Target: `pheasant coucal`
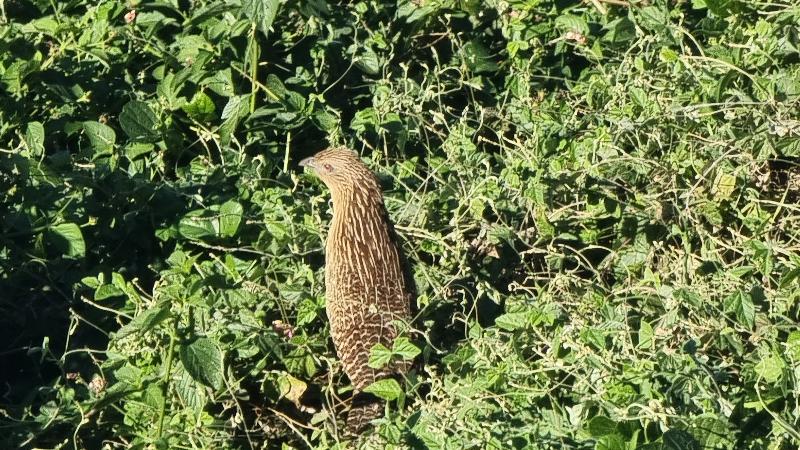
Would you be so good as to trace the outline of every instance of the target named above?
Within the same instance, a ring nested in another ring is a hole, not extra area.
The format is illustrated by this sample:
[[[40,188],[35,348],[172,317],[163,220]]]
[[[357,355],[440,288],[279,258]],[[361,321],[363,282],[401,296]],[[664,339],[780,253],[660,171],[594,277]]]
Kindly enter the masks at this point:
[[[370,421],[381,416],[384,405],[376,398],[362,391],[377,380],[405,373],[411,365],[409,361],[396,361],[380,369],[372,369],[368,365],[371,347],[379,343],[390,349],[397,334],[393,321],[409,321],[412,283],[403,266],[403,260],[395,239],[394,230],[385,208],[381,191],[377,178],[352,150],[345,147],[337,147],[324,150],[300,162],[301,166],[310,167],[330,190],[333,202],[333,215],[326,243],[325,260],[326,308],[331,327],[331,333],[337,353],[354,388],[353,402],[347,418],[347,430],[352,433],[362,432]]]

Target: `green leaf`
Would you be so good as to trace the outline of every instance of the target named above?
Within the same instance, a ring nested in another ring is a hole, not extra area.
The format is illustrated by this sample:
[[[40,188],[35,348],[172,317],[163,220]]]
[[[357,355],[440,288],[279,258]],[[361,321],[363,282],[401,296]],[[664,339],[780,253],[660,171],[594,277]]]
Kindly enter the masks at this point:
[[[51,16],[45,16],[31,21],[25,24],[21,28],[22,33],[42,33],[50,36],[55,37],[58,27],[58,22]]]
[[[321,109],[318,109],[314,111],[312,118],[314,123],[320,130],[325,131],[329,131],[333,130],[337,127],[338,123],[338,118],[332,114],[331,114],[326,111]]]
[[[223,145],[227,145],[230,141],[232,135],[238,125],[239,121],[248,114],[249,102],[250,95],[241,95],[237,96],[232,96],[224,108],[221,117],[224,122],[219,128],[220,140]]]
[[[9,92],[13,94],[19,94],[22,92],[23,80],[29,75],[39,69],[40,65],[40,61],[36,59],[32,59],[28,60],[18,60],[8,66],[0,77],[0,81],[5,84]]]
[[[605,416],[595,416],[588,422],[587,430],[591,436],[597,438],[599,437],[613,434],[617,432],[617,423]]]
[[[215,342],[207,338],[201,337],[188,344],[180,346],[180,359],[188,373],[197,381],[215,389],[221,388],[224,380],[223,363],[223,355],[219,347]]]
[[[234,95],[234,88],[232,78],[232,73],[230,68],[228,68],[215,73],[214,75],[204,80],[201,84],[207,87],[217,94],[224,97],[230,97]]]
[[[195,381],[185,369],[180,370],[180,375],[177,379],[174,385],[175,391],[185,405],[189,406],[196,411],[201,411],[207,403],[207,395],[205,391],[205,387]]]
[[[179,35],[176,39],[176,45],[178,46],[179,50],[177,58],[180,62],[186,65],[192,65],[197,58],[201,50],[212,50],[210,45],[202,35]]]
[[[182,106],[183,111],[191,118],[199,122],[209,122],[214,118],[215,106],[211,98],[203,92],[200,91],[195,94],[190,102]]]
[[[784,354],[794,363],[800,362],[800,331],[793,331],[789,333],[789,334],[785,343],[785,350]]]
[[[394,379],[390,378],[376,381],[364,389],[364,392],[370,393],[384,400],[390,401],[398,398],[404,394],[398,382]]]
[[[307,349],[300,347],[294,349],[284,356],[282,360],[288,371],[296,376],[305,377],[313,377],[317,370],[316,364],[314,360],[314,357]]]
[[[392,355],[392,351],[387,348],[379,343],[372,346],[370,350],[370,356],[368,362],[368,366],[374,369],[379,369],[384,367],[388,364],[391,359]]]
[[[731,14],[731,10],[737,6],[738,0],[705,0],[704,2],[708,9],[714,14],[722,18],[726,17]]]
[[[526,328],[529,323],[529,312],[513,312],[503,314],[496,318],[495,325],[502,329],[508,331],[513,331],[519,329]]]
[[[716,201],[729,200],[736,187],[736,177],[720,170],[717,174],[712,186],[712,190],[711,191],[713,196]]]
[[[468,68],[475,73],[488,73],[497,71],[498,65],[494,62],[488,49],[479,40],[473,40],[464,45],[462,52],[462,56]]]
[[[264,35],[268,35],[271,26],[275,18],[279,5],[279,0],[242,0],[242,13],[251,21],[257,24],[258,28]]]
[[[555,21],[556,27],[563,33],[571,31],[579,33],[582,35],[588,35],[590,31],[589,27],[584,18],[571,14],[564,14],[557,17]]]
[[[377,75],[380,71],[380,61],[377,54],[370,48],[366,47],[360,50],[355,60],[355,65],[364,72],[370,75]]]
[[[131,142],[125,146],[124,151],[125,156],[132,161],[133,161],[142,156],[152,152],[154,149],[154,145],[150,143],[145,143]]]
[[[130,322],[119,329],[115,334],[115,338],[120,338],[125,337],[134,333],[143,334],[151,330],[157,325],[166,319],[170,316],[170,311],[166,304],[161,304],[143,311],[136,316]]]
[[[124,105],[119,117],[120,125],[124,132],[134,141],[149,142],[159,141],[160,137],[157,129],[158,123],[158,119],[156,115],[147,103],[137,100],[133,100]]]
[[[93,277],[89,276],[81,279],[81,282],[86,286],[95,289],[101,285],[101,281],[97,278],[99,277]]]
[[[406,360],[411,360],[421,353],[421,350],[415,345],[406,337],[399,337],[394,341],[392,349],[392,353],[400,356]]]
[[[243,209],[242,205],[240,203],[233,201],[229,201],[220,206],[220,216],[219,221],[220,225],[219,229],[222,236],[230,237],[235,235],[240,225],[242,217]]]
[[[317,313],[318,309],[317,304],[313,301],[309,299],[305,299],[298,305],[297,310],[297,326],[301,326],[313,322],[317,317]]]
[[[629,450],[629,448],[626,444],[624,439],[621,434],[615,433],[616,434],[611,434],[600,437],[595,447],[595,450]]]
[[[72,223],[63,223],[49,228],[50,234],[50,239],[55,246],[65,255],[71,257],[79,257],[81,258],[85,256],[85,243],[79,225]]]
[[[265,83],[265,87],[270,100],[275,101],[279,101],[283,99],[286,95],[287,91],[282,81],[276,75],[272,74],[268,74]]]
[[[634,23],[628,18],[621,18],[610,22],[604,27],[608,32],[601,38],[605,41],[611,42],[615,44],[623,44],[633,40],[636,36],[636,28]]]
[[[116,134],[112,128],[100,122],[86,121],[82,123],[83,129],[86,134],[95,153],[109,153],[113,150],[116,140]]]
[[[699,444],[693,436],[686,431],[678,429],[670,429],[665,432],[663,436],[663,443],[662,450],[700,450]]]
[[[169,73],[162,79],[157,88],[157,92],[160,104],[164,105],[167,110],[172,111],[179,107],[184,106],[187,100],[179,94],[184,81],[183,77],[176,77],[174,73]]]
[[[289,374],[282,374],[277,381],[279,395],[294,403],[298,403],[308,387],[307,383]]]
[[[188,214],[181,219],[178,225],[178,231],[180,235],[188,239],[192,239],[199,240],[203,238],[216,235],[217,231],[211,218],[200,216],[204,211],[195,211]]]
[[[95,291],[94,296],[94,300],[97,301],[104,300],[108,298],[120,296],[125,295],[124,291],[115,286],[111,284],[105,284],[98,287]]]
[[[754,326],[755,316],[755,308],[750,294],[740,290],[725,299],[724,303],[725,311],[729,313],[734,313],[738,322],[748,328],[752,328]]]
[[[638,343],[637,348],[648,349],[653,347],[654,341],[654,332],[652,326],[646,321],[642,320],[640,324],[638,335]]]
[[[776,383],[782,377],[785,366],[783,359],[774,353],[769,356],[761,359],[754,368],[757,375],[768,383]]]
[[[37,158],[44,154],[44,142],[45,134],[43,125],[39,122],[28,122],[24,140],[26,146],[31,157]]]

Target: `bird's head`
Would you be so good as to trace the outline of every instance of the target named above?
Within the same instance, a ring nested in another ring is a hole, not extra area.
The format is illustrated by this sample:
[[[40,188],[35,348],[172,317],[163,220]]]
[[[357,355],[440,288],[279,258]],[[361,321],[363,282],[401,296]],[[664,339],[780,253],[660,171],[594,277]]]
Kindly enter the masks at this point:
[[[355,152],[345,147],[335,147],[321,151],[313,156],[300,161],[299,166],[308,167],[322,180],[335,196],[349,192],[356,192],[362,189],[378,189],[377,181],[372,173]]]

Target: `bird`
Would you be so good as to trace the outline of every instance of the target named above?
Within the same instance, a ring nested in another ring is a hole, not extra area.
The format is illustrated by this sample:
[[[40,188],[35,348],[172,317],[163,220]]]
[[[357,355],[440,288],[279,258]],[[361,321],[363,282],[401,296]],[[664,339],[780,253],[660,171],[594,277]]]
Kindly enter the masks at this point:
[[[410,369],[411,361],[395,361],[377,370],[368,365],[371,348],[378,343],[390,349],[398,333],[396,322],[410,322],[413,285],[397,240],[393,225],[385,208],[381,189],[377,178],[355,152],[346,147],[331,147],[302,160],[298,165],[310,168],[327,187],[331,193],[333,213],[325,245],[325,291],[326,309],[335,350],[353,387],[353,399],[347,416],[345,430],[352,434],[359,434],[366,430],[371,421],[382,416],[384,407],[380,399],[363,391],[371,384],[382,379],[401,376]]]

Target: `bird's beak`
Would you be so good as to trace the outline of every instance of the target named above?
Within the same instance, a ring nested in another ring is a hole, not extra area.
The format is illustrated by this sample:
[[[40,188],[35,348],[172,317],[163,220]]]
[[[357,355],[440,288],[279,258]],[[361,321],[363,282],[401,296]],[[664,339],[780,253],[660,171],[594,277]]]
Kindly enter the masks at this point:
[[[309,167],[314,168],[314,165],[315,161],[313,157],[309,157],[304,159],[299,162],[299,166],[304,167]]]

